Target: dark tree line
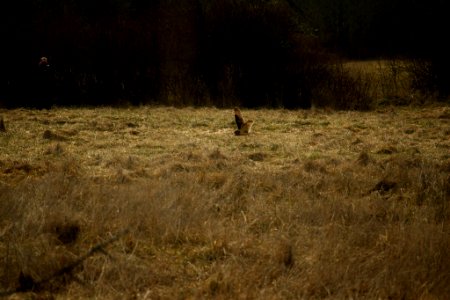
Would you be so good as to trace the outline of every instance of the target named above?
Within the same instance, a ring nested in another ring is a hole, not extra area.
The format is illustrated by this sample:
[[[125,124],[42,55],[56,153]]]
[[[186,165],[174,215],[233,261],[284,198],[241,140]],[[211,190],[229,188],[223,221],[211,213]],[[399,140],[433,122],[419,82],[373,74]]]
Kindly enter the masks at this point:
[[[448,47],[446,41],[447,20],[444,1],[434,0],[357,1],[353,0],[178,0],[25,0],[4,2],[0,11],[2,44],[0,51],[3,62],[0,71],[0,105],[15,106],[87,105],[156,103],[172,105],[261,106],[309,107],[315,91],[330,76],[326,67],[333,53],[355,58],[401,55],[424,59],[438,76],[433,83],[443,94],[448,93]],[[41,56],[48,57],[49,65],[44,76],[38,62]]]
[[[397,57],[410,59],[414,61],[412,69],[416,88],[426,93],[436,93],[443,98],[450,96],[450,56],[449,58],[450,48],[448,41],[448,30],[450,26],[450,18],[448,18],[448,1],[442,0],[369,0],[364,1],[352,0],[291,0],[307,17],[309,25],[315,29],[315,34],[328,49],[345,57],[359,59],[382,57]]]

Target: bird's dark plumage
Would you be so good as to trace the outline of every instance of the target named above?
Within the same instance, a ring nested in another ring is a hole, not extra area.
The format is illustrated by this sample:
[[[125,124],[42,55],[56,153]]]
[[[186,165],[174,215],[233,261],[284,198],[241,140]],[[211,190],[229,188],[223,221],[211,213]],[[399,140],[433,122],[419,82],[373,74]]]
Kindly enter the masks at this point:
[[[235,119],[238,129],[239,130],[241,129],[243,124],[244,124],[244,120],[241,113],[240,109],[236,107],[235,109],[234,107]]]

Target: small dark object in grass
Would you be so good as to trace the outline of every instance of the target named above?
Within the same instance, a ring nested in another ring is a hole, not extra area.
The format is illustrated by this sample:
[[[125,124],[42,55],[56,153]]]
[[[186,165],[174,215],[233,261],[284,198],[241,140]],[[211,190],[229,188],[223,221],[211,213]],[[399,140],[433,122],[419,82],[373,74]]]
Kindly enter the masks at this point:
[[[6,128],[4,122],[3,117],[0,116],[0,132],[6,132]]]
[[[45,139],[59,141],[64,141],[68,139],[65,137],[52,132],[53,131],[47,130],[45,130],[43,134],[43,138]]]
[[[261,152],[257,153],[254,153],[249,155],[249,159],[253,160],[254,161],[264,161],[266,157],[267,156],[263,153],[259,153]]]
[[[17,289],[17,291],[22,292],[31,291],[35,286],[35,282],[31,276],[24,274],[21,270],[18,280],[19,286]]]
[[[57,239],[64,244],[69,244],[74,242],[77,240],[80,230],[80,226],[76,224],[64,224],[62,225],[57,225],[55,228],[55,232],[57,235]]]
[[[284,265],[285,267],[289,267],[288,268],[293,266],[294,262],[292,247],[290,244],[286,244],[288,245],[283,245],[283,247],[279,250],[281,251],[280,255],[281,261]]]
[[[370,192],[377,191],[381,193],[384,193],[389,191],[396,187],[397,183],[392,181],[390,181],[383,179],[375,185],[376,186],[369,191]]]
[[[367,166],[371,160],[371,159],[368,153],[366,152],[362,152],[359,156],[357,160],[357,161],[360,165]]]
[[[377,150],[377,154],[385,154],[389,155],[395,153],[399,152],[398,151],[395,147],[391,146],[390,146],[383,148],[378,151]]]

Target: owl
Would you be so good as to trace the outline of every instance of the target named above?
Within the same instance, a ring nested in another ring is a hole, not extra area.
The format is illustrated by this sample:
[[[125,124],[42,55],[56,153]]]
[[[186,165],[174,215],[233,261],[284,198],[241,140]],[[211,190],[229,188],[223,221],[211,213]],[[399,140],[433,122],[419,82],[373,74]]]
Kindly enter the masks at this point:
[[[239,108],[235,107],[234,110],[236,124],[238,129],[234,132],[236,136],[237,135],[248,135],[251,131],[254,122],[253,120],[249,120],[245,122],[242,116],[242,114]]]

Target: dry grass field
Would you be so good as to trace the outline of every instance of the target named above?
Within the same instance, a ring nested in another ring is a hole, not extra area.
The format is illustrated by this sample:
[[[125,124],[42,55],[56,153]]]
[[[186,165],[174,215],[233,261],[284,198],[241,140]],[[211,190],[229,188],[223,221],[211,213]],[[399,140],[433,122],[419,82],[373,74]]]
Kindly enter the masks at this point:
[[[424,95],[420,95],[412,88],[411,61],[401,60],[369,60],[367,61],[349,61],[342,64],[343,67],[356,82],[360,88],[369,98],[374,99],[375,105],[390,103],[403,105],[409,103],[419,103],[424,101]]]
[[[244,116],[256,121],[250,136],[235,136],[233,109],[148,107],[132,108],[58,108],[51,110],[0,110],[7,131],[0,133],[0,295],[10,299],[372,299],[448,299],[450,290],[450,107],[441,106],[415,107],[387,107],[370,112],[347,112],[323,110],[242,110]]]

